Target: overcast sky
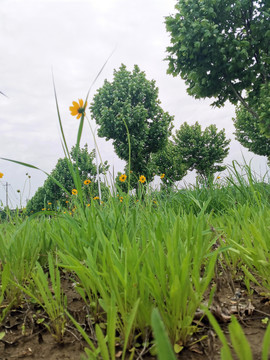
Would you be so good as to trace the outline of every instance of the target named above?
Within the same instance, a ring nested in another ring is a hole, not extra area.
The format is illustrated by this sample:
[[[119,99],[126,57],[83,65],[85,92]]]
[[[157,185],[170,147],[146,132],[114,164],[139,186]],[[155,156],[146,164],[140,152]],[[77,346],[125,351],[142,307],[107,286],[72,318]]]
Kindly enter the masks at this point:
[[[167,75],[166,48],[169,44],[169,35],[165,32],[164,17],[173,14],[176,0],[71,0],[0,0],[0,46],[1,50],[0,65],[0,90],[9,97],[0,96],[0,117],[1,131],[0,156],[32,164],[50,173],[63,153],[61,146],[56,108],[53,91],[52,74],[53,70],[62,120],[69,148],[75,144],[79,121],[70,115],[69,108],[73,101],[85,97],[89,87],[111,52],[115,51],[92,90],[90,97],[90,101],[98,88],[102,86],[105,79],[112,79],[113,69],[118,69],[123,62],[130,71],[136,63],[149,79],[154,79],[159,89],[159,96],[164,110],[175,116],[174,125],[176,130],[186,120],[190,125],[198,121],[203,128],[215,123],[219,129],[225,128],[227,136],[232,139],[230,153],[224,163],[229,164],[235,159],[242,162],[242,154],[248,162],[253,158],[253,169],[262,174],[267,171],[266,158],[250,153],[234,140],[234,129],[232,119],[235,110],[229,103],[223,109],[214,109],[210,106],[211,100],[196,100],[188,96],[184,82],[180,79]],[[5,206],[6,200],[6,181],[9,185],[8,190],[10,206],[19,205],[20,199],[18,188],[23,194],[23,204],[28,196],[33,196],[37,188],[42,185],[46,177],[42,172],[0,160],[0,172],[4,173],[4,177],[0,180],[0,200]],[[117,172],[123,170],[124,162],[118,159],[110,142],[97,138],[103,160],[109,161],[111,171]],[[90,150],[94,147],[93,140],[89,130],[86,126],[81,145],[88,143]],[[29,182],[26,172],[32,177]]]

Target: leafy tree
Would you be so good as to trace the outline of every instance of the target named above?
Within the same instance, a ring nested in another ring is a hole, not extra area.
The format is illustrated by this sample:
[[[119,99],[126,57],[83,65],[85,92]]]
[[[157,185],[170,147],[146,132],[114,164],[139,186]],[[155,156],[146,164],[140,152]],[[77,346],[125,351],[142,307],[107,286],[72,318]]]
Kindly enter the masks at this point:
[[[90,196],[98,196],[97,172],[97,168],[94,162],[95,156],[95,152],[93,149],[89,154],[87,144],[83,148],[79,148],[73,147],[70,153],[74,168],[77,164],[81,181],[82,181],[82,186],[84,190],[86,201],[90,201]],[[45,181],[43,186],[39,188],[33,197],[29,201],[27,204],[27,212],[34,212],[39,211],[43,208],[48,208],[48,203],[52,204],[50,207],[55,209],[58,205],[66,206],[66,201],[69,201],[69,195],[60,188],[50,176]],[[50,175],[65,187],[70,195],[73,188],[74,190],[75,186],[69,167],[67,158],[60,158]],[[109,169],[106,161],[104,165],[99,167],[99,174],[103,174]],[[109,192],[103,183],[102,184],[103,193]],[[89,185],[84,185],[84,181],[88,179],[91,181]]]
[[[183,158],[183,162],[189,170],[196,170],[199,176],[206,180],[212,177],[215,172],[219,172],[225,169],[225,166],[220,165],[229,152],[229,146],[230,140],[226,140],[224,129],[218,132],[215,125],[211,125],[203,131],[197,121],[194,125],[189,125],[185,122],[176,133],[174,137],[175,144],[177,149]]]
[[[187,166],[183,162],[182,154],[178,150],[174,143],[170,139],[165,148],[158,152],[153,155],[152,160],[155,167],[155,171],[159,174],[162,182],[163,187],[167,188],[173,186],[174,182],[179,181],[186,175],[187,171]]]
[[[235,132],[236,138],[240,143],[250,151],[258,155],[267,156],[269,162],[270,160],[270,139],[262,133],[261,127],[258,119],[254,117],[242,106],[239,106],[236,111],[236,118],[234,119],[234,123],[236,130]]]
[[[45,187],[46,180],[43,186],[38,188],[33,197],[27,202],[26,211],[28,213],[34,213],[40,211],[45,208],[46,208],[48,202],[50,202],[47,199],[47,195]]]
[[[255,118],[259,119],[260,123],[266,134],[270,135],[269,102],[269,89],[270,67],[269,54],[270,32],[270,11],[269,0],[178,0],[176,7],[177,13],[166,18],[166,27],[171,36],[171,46],[167,47],[169,66],[167,72],[175,76],[180,74],[188,86],[188,93],[197,98],[215,97],[217,99],[212,105],[221,106],[228,100],[233,104],[241,103]]]
[[[158,96],[158,89],[155,85],[155,80],[150,81],[146,79],[145,73],[141,71],[137,65],[135,65],[132,73],[127,70],[125,65],[121,65],[120,69],[114,72],[114,77],[112,82],[105,80],[104,84],[97,92],[90,107],[92,115],[100,126],[98,130],[98,136],[107,138],[106,140],[112,139],[114,148],[117,155],[122,159],[129,162],[129,146],[126,127],[127,126],[130,136],[131,152],[131,170],[138,176],[142,175],[146,176],[147,180],[151,181],[153,177],[151,169],[149,169],[151,154],[157,152],[165,146],[169,135],[171,131],[171,123],[174,118],[162,110]]]

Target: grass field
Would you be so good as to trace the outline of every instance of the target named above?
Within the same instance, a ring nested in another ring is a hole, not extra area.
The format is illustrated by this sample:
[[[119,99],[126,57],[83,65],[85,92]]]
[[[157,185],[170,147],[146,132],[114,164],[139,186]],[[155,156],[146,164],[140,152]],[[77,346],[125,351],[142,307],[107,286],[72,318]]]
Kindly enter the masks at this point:
[[[20,358],[38,359],[44,357],[52,359],[165,359],[253,359],[268,359],[268,349],[270,345],[269,309],[270,293],[270,270],[269,261],[270,239],[270,187],[266,180],[256,179],[247,165],[240,170],[235,166],[228,177],[216,180],[210,187],[195,187],[169,192],[146,191],[143,197],[139,198],[125,194],[110,197],[107,202],[92,201],[90,206],[84,208],[74,195],[75,212],[47,211],[27,217],[22,214],[14,215],[0,224],[0,277],[1,281],[0,302],[0,346],[3,359]],[[254,333],[249,332],[251,326]]]

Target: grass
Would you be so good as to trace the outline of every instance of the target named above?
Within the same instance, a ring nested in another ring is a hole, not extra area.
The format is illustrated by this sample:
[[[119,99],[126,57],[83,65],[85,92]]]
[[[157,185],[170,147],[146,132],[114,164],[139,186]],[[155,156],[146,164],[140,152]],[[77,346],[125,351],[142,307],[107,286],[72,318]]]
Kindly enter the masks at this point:
[[[112,198],[104,205],[95,202],[89,207],[70,215],[61,213],[49,218],[44,214],[27,218],[22,221],[19,217],[1,224],[0,246],[2,303],[13,298],[12,306],[16,307],[24,298],[22,294],[27,295],[27,301],[33,301],[46,311],[48,321],[44,323],[58,342],[62,341],[68,319],[65,297],[61,290],[60,269],[65,270],[76,282],[75,288],[97,322],[95,328],[96,338],[86,352],[88,358],[114,359],[116,344],[120,344],[123,350],[122,360],[129,349],[134,356],[136,338],[143,339],[154,354],[153,335],[156,339],[158,352],[161,360],[163,351],[168,345],[159,334],[165,331],[172,347],[178,350],[187,346],[198,329],[194,322],[195,313],[204,301],[214,279],[216,266],[219,261],[231,271],[243,271],[247,287],[255,281],[269,291],[269,220],[270,210],[267,193],[260,197],[258,188],[268,192],[268,186],[254,183],[252,189],[246,184],[233,185],[228,182],[219,189],[188,189],[171,194],[167,198],[164,194],[150,193],[138,202],[128,201],[121,202]],[[83,337],[89,336],[77,323]],[[238,200],[237,204],[229,199],[236,195]],[[230,329],[234,331],[237,326],[234,321]],[[222,200],[227,199],[226,205],[220,206]],[[154,195],[156,203],[152,201]]]

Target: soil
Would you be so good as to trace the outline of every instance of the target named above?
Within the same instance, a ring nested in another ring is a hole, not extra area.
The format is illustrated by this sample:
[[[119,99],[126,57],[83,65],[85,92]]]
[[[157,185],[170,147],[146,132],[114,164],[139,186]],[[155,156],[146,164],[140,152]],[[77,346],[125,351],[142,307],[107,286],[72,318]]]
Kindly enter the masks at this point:
[[[75,360],[86,359],[84,348],[87,344],[71,322],[67,322],[66,330],[61,343],[57,343],[55,339],[44,324],[49,322],[43,310],[30,302],[26,301],[10,311],[1,324],[0,331],[4,336],[0,340],[0,360],[17,359],[25,359]],[[263,290],[257,286],[252,287],[253,294],[249,296],[246,289],[241,280],[236,278],[232,281],[231,277],[223,273],[215,282],[217,289],[211,307],[212,313],[218,321],[224,333],[228,336],[228,327],[232,313],[236,316],[243,329],[252,350],[254,360],[261,359],[262,340],[266,329],[265,319],[270,318],[270,302],[269,297],[263,294]],[[206,318],[202,319],[199,310],[193,324],[198,325],[198,330],[190,340],[189,344],[176,356],[180,359],[187,360],[203,360],[207,359],[214,360],[220,359],[220,351],[221,345],[218,339]],[[63,290],[68,300],[68,312],[81,324],[91,339],[91,326],[87,320],[89,311],[84,302],[75,290],[72,282],[67,275],[63,273],[62,284]],[[154,360],[156,356],[151,356],[149,349],[138,347],[133,359]],[[121,358],[121,347],[116,352],[116,358]],[[0,309],[0,313],[8,305],[4,303]]]

